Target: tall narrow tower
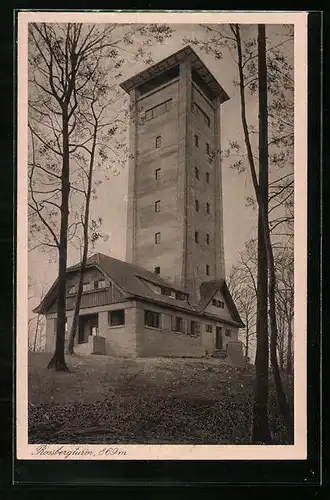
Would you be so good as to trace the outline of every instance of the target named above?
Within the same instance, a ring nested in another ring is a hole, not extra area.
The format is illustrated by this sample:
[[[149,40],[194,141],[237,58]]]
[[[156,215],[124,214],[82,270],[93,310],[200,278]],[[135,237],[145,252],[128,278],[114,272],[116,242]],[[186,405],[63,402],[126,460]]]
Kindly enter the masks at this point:
[[[202,282],[225,278],[223,233],[222,185],[220,155],[220,105],[230,98],[194,51],[188,46],[121,84],[130,97],[130,147],[126,261],[158,273],[166,280],[182,287],[193,294]]]

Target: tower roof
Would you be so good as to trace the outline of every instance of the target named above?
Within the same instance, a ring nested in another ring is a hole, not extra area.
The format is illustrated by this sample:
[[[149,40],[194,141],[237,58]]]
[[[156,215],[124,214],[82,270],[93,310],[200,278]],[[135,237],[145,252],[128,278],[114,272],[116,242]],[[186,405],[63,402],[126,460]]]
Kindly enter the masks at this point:
[[[222,87],[196,53],[190,46],[187,46],[182,49],[130,78],[120,84],[121,88],[128,93],[133,89],[160,74],[176,66],[180,63],[187,59],[191,62],[192,68],[215,95],[219,97],[222,103],[228,100],[229,97]]]

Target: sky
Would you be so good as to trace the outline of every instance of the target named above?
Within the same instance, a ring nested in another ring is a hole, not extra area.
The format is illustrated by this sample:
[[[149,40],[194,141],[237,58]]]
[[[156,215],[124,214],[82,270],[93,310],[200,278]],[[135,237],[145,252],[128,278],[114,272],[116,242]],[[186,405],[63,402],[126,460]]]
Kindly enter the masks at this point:
[[[245,196],[251,196],[253,192],[248,171],[240,174],[230,168],[228,159],[224,159],[222,166],[225,267],[228,275],[233,264],[237,261],[239,254],[244,248],[245,242],[255,236],[256,228],[256,212],[246,206]],[[120,170],[120,175],[109,175],[109,179],[98,187],[97,199],[92,202],[92,214],[103,217],[103,232],[109,235],[109,239],[97,245],[95,251],[101,252],[123,260],[125,259],[126,228],[126,201],[128,178],[128,166]],[[229,141],[236,141],[244,145],[240,115],[239,91],[233,82],[237,76],[236,65],[229,53],[224,50],[222,59],[217,60],[210,54],[206,54],[197,48],[193,46],[196,52],[231,98],[221,106],[221,134],[222,148],[225,149]],[[29,274],[37,284],[35,293],[36,297],[33,307],[38,298],[42,285],[50,286],[57,275],[57,263],[48,261],[50,256],[38,249],[29,253]],[[149,49],[155,62],[159,61],[184,47],[183,41],[184,37],[204,36],[205,31],[197,25],[185,25],[172,25],[175,30],[173,35],[163,44],[154,43]],[[122,70],[122,78],[117,82],[123,81],[144,69],[146,65],[141,61],[137,62],[127,61]],[[250,123],[256,123],[258,112],[257,95],[248,98],[247,106]],[[267,26],[267,35],[275,39],[281,37],[281,26]],[[70,249],[68,257],[68,266],[79,261],[79,253]],[[244,26],[244,30],[256,35],[256,25]]]

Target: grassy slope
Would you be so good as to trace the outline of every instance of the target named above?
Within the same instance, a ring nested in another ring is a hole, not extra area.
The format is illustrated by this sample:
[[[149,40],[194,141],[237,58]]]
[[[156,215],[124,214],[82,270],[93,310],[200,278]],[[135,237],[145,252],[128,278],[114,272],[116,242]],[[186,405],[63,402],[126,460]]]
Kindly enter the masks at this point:
[[[44,353],[30,354],[29,365],[29,425],[31,442],[82,443],[184,443],[226,444],[231,443],[243,444],[249,442],[251,406],[253,399],[253,369],[238,369],[215,360],[173,359],[124,359],[101,356],[75,356],[67,358],[70,374],[49,372],[46,368],[49,356]],[[278,439],[279,420],[276,414],[273,395],[271,395],[271,422]]]

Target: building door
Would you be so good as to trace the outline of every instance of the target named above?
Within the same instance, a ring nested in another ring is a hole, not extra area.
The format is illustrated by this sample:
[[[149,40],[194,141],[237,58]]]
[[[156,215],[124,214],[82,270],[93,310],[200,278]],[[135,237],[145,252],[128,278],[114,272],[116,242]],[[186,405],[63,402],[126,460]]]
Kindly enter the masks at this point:
[[[217,350],[221,350],[223,347],[222,331],[222,327],[217,326],[216,329],[216,348]]]
[[[84,343],[88,342],[88,337],[91,335],[96,334],[98,327],[98,314],[94,314],[90,315],[84,315],[79,317],[78,339],[78,343]]]

